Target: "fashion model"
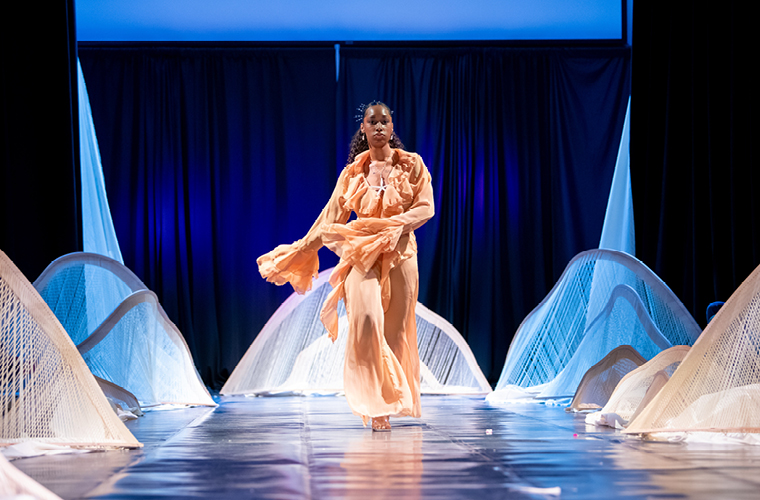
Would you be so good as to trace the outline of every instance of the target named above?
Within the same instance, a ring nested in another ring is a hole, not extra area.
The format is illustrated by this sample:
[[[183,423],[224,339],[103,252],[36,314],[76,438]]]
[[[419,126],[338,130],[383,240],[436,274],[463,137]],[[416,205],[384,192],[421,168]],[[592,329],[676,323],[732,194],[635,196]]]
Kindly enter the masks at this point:
[[[333,289],[323,305],[321,319],[333,341],[338,337],[337,305],[340,299],[344,300],[349,324],[344,371],[344,387],[346,398],[353,412],[362,418],[365,425],[371,420],[374,431],[390,431],[389,417],[420,416],[420,376],[415,314],[418,292],[417,248],[414,231],[434,215],[434,202],[430,175],[420,156],[406,151],[394,133],[392,111],[380,101],[360,107],[361,125],[352,139],[348,164],[340,175],[331,198],[305,237],[289,245],[281,245],[257,260],[262,277],[279,285],[290,282],[297,292],[306,293],[319,272],[318,249],[325,245],[341,259],[329,278]],[[347,223],[352,211],[357,218]]]

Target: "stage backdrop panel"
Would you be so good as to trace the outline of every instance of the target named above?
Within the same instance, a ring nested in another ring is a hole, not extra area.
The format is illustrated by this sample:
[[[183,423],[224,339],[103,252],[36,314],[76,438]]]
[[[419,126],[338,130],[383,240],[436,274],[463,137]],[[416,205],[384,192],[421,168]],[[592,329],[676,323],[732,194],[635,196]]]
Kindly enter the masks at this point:
[[[205,382],[219,388],[271,314],[292,290],[266,284],[257,273],[256,256],[302,236],[322,209],[346,160],[349,139],[357,127],[355,107],[361,102],[382,99],[395,110],[396,129],[408,148],[421,153],[433,176],[438,215],[418,231],[420,247],[421,302],[454,324],[468,341],[484,373],[495,382],[512,336],[523,317],[544,297],[574,254],[598,245],[629,93],[630,51],[626,48],[480,48],[341,48],[337,85],[334,48],[253,48],[85,46],[79,49],[100,145],[109,200],[125,262],[159,297],[167,312],[185,336]],[[321,252],[323,270],[337,262],[327,250]]]

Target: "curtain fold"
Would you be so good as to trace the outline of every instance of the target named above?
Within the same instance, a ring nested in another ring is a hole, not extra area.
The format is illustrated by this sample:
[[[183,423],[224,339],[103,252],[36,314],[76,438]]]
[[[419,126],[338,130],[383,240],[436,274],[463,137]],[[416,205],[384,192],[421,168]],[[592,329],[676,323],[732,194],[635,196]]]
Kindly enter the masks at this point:
[[[265,322],[291,290],[274,287],[260,279],[254,259],[279,244],[302,237],[329,197],[335,182],[334,109],[335,66],[333,49],[257,49],[131,48],[81,49],[80,55],[100,144],[109,202],[125,263],[158,295],[165,310],[185,336],[205,383],[219,388]]]

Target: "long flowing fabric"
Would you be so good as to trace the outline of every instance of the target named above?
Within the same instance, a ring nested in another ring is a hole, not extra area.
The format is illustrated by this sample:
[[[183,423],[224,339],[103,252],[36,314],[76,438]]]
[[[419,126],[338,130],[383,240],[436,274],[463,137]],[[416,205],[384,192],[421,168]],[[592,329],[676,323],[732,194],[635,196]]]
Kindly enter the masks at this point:
[[[630,167],[630,97],[629,97],[624,126],[608,201],[599,247],[625,252],[631,255],[635,255],[635,232]]]
[[[123,264],[123,260],[114,228],[106,193],[100,154],[88,96],[81,65],[78,60],[77,64],[78,76],[79,134],[80,148],[80,163],[82,194],[81,200],[82,206],[82,221],[83,247],[85,252],[105,255]]]

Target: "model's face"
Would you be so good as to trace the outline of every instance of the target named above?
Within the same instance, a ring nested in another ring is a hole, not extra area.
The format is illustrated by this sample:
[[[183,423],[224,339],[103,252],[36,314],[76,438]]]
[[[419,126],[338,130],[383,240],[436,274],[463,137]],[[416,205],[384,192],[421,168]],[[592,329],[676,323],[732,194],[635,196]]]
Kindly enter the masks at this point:
[[[367,141],[370,147],[383,147],[388,143],[393,132],[393,125],[391,116],[389,112],[384,106],[379,105],[375,105],[368,108],[365,112],[364,120],[361,125],[361,130],[366,136]]]

